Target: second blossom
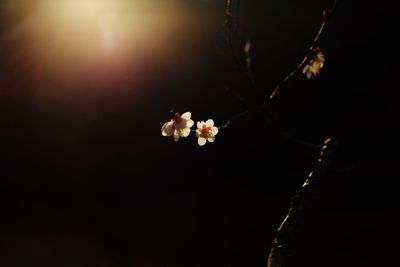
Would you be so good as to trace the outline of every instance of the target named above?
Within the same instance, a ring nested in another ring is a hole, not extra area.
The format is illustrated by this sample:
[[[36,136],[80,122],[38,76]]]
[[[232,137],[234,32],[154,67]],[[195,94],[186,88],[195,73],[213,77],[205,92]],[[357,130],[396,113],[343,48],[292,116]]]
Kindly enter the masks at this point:
[[[214,126],[214,122],[211,118],[205,122],[204,121],[198,122],[197,123],[197,127],[196,134],[198,138],[198,143],[201,147],[205,145],[207,141],[211,143],[213,143],[215,139],[215,135],[217,135],[218,131],[219,131],[217,127]]]

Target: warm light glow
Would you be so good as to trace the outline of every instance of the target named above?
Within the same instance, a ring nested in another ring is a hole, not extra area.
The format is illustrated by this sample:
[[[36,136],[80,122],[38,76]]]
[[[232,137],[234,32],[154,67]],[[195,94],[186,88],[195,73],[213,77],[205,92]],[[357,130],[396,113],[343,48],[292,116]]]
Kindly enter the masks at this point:
[[[28,62],[34,87],[38,88],[36,93],[46,97],[53,95],[57,97],[62,97],[64,91],[71,95],[75,89],[80,93],[84,88],[97,88],[100,94],[101,87],[114,90],[123,87],[131,86],[133,76],[135,85],[148,78],[144,74],[147,62],[166,62],[168,56],[173,48],[173,44],[168,41],[182,22],[180,17],[183,13],[179,1],[141,0],[40,0],[35,4],[29,16],[23,21],[18,29],[24,38],[28,53],[23,61]]]
[[[161,12],[157,12],[158,18],[154,17],[155,8],[164,8],[161,4],[157,7],[149,3],[153,1],[134,0],[132,1],[120,0],[42,0],[38,6],[32,22],[38,33],[47,32],[47,36],[41,36],[45,41],[62,44],[72,49],[86,53],[82,56],[94,55],[101,56],[126,49],[129,47],[144,48],[148,46],[151,39],[158,35],[159,31],[163,29],[163,24],[158,23],[158,19],[162,19]],[[166,20],[165,24],[171,23],[171,20]],[[167,14],[171,11],[164,10]]]
[[[18,48],[18,54],[12,55],[18,58],[18,68],[39,102],[55,103],[69,99],[73,101],[81,99],[92,99],[103,96],[107,99],[110,94],[121,95],[127,91],[138,93],[149,84],[160,78],[160,74],[165,77],[168,72],[179,72],[179,68],[186,70],[191,66],[198,66],[204,50],[199,40],[206,40],[201,30],[211,21],[204,19],[204,14],[193,12],[184,1],[176,0],[39,0],[32,2],[25,10],[24,1],[16,1],[8,5],[11,10],[16,7],[27,11],[7,37],[7,42],[14,42]],[[219,26],[219,21],[214,24]]]

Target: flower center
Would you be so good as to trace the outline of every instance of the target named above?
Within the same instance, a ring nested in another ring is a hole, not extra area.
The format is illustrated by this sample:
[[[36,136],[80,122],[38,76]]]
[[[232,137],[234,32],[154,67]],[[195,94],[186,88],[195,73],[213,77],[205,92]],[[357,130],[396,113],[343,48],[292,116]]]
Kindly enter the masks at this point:
[[[173,119],[175,123],[180,123],[182,120],[181,115],[179,113],[175,113]]]
[[[202,126],[204,127],[201,129],[201,136],[204,137],[209,137],[207,136],[211,135],[211,127]]]

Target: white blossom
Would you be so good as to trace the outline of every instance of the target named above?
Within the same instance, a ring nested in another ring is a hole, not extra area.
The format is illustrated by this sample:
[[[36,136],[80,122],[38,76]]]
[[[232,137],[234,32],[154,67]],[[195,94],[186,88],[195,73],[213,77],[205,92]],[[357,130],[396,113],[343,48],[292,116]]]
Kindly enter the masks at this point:
[[[307,79],[311,79],[313,76],[317,76],[320,72],[321,70],[324,66],[325,61],[325,57],[322,51],[321,51],[317,48],[318,49],[314,49],[312,59],[310,59],[308,63],[303,67],[303,73],[306,74],[307,78]]]
[[[185,137],[189,136],[190,132],[190,129],[194,124],[193,120],[191,120],[191,114],[190,112],[186,112],[182,115],[178,114],[180,113],[175,113],[173,119],[172,119],[168,122],[164,123],[161,129],[161,134],[166,137],[173,136],[175,142],[177,142],[178,141],[180,137]]]
[[[203,122],[205,121],[197,122],[197,127],[196,134],[198,138],[198,143],[201,147],[205,145],[207,141],[211,143],[213,143],[215,139],[215,135],[219,132],[218,128],[214,126],[214,122],[211,118],[205,122]]]

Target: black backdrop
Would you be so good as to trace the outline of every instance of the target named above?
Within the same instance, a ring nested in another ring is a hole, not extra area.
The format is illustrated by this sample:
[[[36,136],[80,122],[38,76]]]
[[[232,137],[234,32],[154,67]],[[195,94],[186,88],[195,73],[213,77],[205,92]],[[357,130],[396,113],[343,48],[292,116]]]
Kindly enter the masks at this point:
[[[232,126],[219,134],[214,144],[199,149],[193,136],[176,144],[160,135],[160,127],[169,117],[169,110],[192,111],[195,119],[212,117],[219,124],[240,109],[240,103],[222,88],[229,86],[249,98],[251,104],[260,96],[248,89],[248,82],[230,66],[231,61],[215,52],[215,45],[222,41],[213,33],[192,48],[205,59],[201,66],[191,69],[179,68],[173,73],[149,67],[146,71],[155,77],[140,94],[140,98],[134,93],[97,101],[91,111],[83,109],[84,104],[67,101],[63,104],[39,105],[32,95],[33,86],[25,76],[29,68],[13,60],[21,49],[29,49],[29,43],[12,37],[10,33],[35,5],[35,1],[28,1],[16,9],[10,9],[5,1],[0,4],[0,89],[0,134],[1,184],[0,197],[0,266],[263,266],[275,230],[286,211],[290,196],[299,188],[317,156],[316,152],[284,138],[265,122],[262,114],[252,114],[235,122]],[[284,87],[274,103],[273,109],[282,126],[293,134],[310,142],[319,143],[329,135],[337,136],[340,146],[335,163],[297,234],[290,266],[396,266],[400,219],[397,202],[397,136],[394,130],[398,121],[397,63],[398,57],[396,9],[391,1],[371,3],[359,1],[342,1],[319,46],[326,52],[327,64],[319,79],[308,81],[299,75]],[[240,20],[243,34],[253,39],[253,67],[260,87],[269,89],[300,60],[321,20],[321,11],[330,1],[254,1],[242,3]],[[223,21],[223,2],[183,1],[206,20],[210,17]]]

